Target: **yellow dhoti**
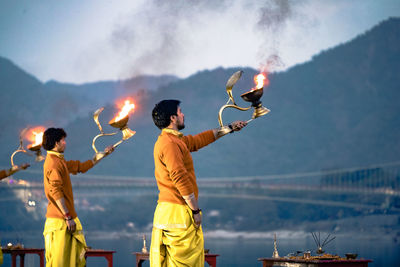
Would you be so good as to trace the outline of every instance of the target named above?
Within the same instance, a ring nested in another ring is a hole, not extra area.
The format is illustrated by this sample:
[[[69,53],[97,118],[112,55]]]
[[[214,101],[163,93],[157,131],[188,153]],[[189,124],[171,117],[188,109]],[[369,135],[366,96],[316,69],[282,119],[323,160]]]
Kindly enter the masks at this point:
[[[45,224],[43,235],[45,240],[46,267],[84,267],[86,262],[85,260],[86,242],[83,233],[82,226],[78,218],[74,219],[76,226],[76,231],[72,234],[67,231],[67,225],[64,219],[51,218],[47,218]]]
[[[187,205],[176,204],[165,202],[161,202],[157,205],[154,217],[150,253],[150,266],[153,267],[187,266],[194,267],[204,267],[204,244],[203,233],[201,227],[197,228],[195,227],[192,216],[192,212]]]

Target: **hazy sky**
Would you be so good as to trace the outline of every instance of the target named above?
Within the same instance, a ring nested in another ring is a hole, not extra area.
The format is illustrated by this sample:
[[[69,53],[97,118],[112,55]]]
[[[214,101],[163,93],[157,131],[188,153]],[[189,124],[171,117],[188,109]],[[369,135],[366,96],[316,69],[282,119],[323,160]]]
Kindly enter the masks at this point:
[[[313,55],[351,39],[389,17],[400,16],[400,0],[253,0],[134,0],[73,0],[65,1],[43,0],[0,0],[0,56],[6,57],[42,81],[55,80],[66,82],[81,83],[91,81],[121,79],[141,74],[173,74],[184,78],[200,70],[222,67],[247,66],[258,68],[268,62],[271,70],[281,70],[311,59]]]

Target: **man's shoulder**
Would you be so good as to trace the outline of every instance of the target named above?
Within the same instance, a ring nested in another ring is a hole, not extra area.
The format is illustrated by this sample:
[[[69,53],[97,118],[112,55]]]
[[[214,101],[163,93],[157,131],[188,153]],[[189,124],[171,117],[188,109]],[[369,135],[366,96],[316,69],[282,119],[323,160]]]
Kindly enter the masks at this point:
[[[163,134],[159,136],[156,142],[154,148],[157,150],[161,150],[169,148],[167,147],[179,146],[183,144],[184,144],[181,139],[171,134]]]
[[[44,168],[49,169],[59,168],[62,164],[62,160],[56,156],[51,155],[47,155],[44,164]]]
[[[175,143],[179,143],[180,139],[176,136],[172,134],[164,133],[162,134],[160,134],[156,142],[156,144],[163,145],[161,144]]]

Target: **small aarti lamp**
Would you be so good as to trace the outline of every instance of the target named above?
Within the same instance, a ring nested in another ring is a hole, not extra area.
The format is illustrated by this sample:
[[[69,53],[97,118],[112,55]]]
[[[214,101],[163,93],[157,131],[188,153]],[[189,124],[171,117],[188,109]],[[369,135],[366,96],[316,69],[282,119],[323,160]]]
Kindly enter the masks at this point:
[[[146,237],[144,234],[142,238],[143,240],[143,244],[142,253],[148,253],[148,251],[146,245]]]
[[[276,234],[274,234],[274,249],[272,257],[275,258],[279,258],[279,254],[277,249],[277,245]]]

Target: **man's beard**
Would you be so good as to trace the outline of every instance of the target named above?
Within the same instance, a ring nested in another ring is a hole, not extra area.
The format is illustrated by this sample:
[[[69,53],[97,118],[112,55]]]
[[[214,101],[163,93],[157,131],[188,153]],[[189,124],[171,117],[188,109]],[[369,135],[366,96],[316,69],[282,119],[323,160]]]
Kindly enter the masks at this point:
[[[182,124],[180,124],[177,126],[178,130],[182,130],[186,127],[185,126],[183,122]]]

